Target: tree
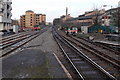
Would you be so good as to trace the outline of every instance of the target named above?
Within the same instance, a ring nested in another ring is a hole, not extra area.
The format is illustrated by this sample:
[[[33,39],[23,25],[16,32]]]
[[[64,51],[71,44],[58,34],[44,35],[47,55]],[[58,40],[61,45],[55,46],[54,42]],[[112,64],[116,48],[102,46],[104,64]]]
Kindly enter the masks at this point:
[[[57,18],[53,20],[53,25],[60,25],[60,20],[61,19]]]
[[[93,4],[93,6],[92,10],[94,11],[98,11],[99,9],[97,4]]]

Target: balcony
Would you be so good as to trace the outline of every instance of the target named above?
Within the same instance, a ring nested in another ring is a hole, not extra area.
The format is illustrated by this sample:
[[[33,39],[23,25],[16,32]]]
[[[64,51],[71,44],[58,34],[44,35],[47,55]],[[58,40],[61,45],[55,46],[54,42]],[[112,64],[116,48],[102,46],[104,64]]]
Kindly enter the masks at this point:
[[[2,11],[3,7],[2,3],[1,5],[0,3],[0,11]]]
[[[2,12],[2,8],[0,8],[0,12]]]
[[[11,12],[12,8],[12,7],[10,7],[9,9]]]
[[[0,16],[0,22],[4,22],[2,20],[2,16]]]
[[[3,2],[12,2],[12,0],[3,0]]]

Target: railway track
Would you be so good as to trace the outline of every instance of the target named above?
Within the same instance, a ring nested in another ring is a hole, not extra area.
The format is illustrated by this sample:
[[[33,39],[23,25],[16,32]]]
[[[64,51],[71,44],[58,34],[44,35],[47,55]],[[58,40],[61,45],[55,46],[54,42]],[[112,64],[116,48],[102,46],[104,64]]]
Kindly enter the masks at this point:
[[[20,32],[22,33],[14,34],[9,36],[3,37],[0,38],[0,42],[1,42],[5,40],[9,40],[11,38],[12,40],[12,38],[17,36],[20,35],[27,33],[25,32]]]
[[[74,45],[81,51],[85,53],[84,54],[94,61],[95,62],[102,67],[108,72],[112,75],[116,77],[118,80],[120,77],[120,69],[119,71],[120,65],[119,56],[117,52],[117,54],[113,52],[110,52],[106,50],[102,50],[101,48],[100,52],[98,46],[96,46],[81,39],[81,40],[75,37],[66,36],[65,34],[61,33],[62,37],[63,35],[64,37],[65,38]]]
[[[110,44],[112,45],[109,44],[109,46],[106,46],[98,42],[94,41],[90,41],[84,38],[79,37],[75,36],[78,38],[81,40],[81,39],[85,41],[95,45],[101,47],[102,49],[106,49],[112,52],[113,52],[118,55],[120,54],[119,50],[117,50],[113,48],[112,47],[113,46],[115,45]],[[119,45],[116,45],[116,47],[120,48],[119,47]],[[70,35],[70,37],[71,37],[71,36]],[[110,47],[110,46],[111,46],[111,47]]]
[[[22,34],[16,35],[11,36],[6,38],[2,38],[4,39],[0,41],[0,49],[2,53],[0,57],[1,58],[2,58],[10,54],[21,47],[22,46],[24,45],[38,36],[48,30],[46,29],[49,27],[45,27],[47,28],[43,28],[41,31],[27,32]]]
[[[73,36],[68,36],[70,37],[69,40],[72,39],[70,40],[74,42],[76,41],[76,44],[78,42],[80,47],[80,45],[84,45],[84,47],[86,47],[90,49],[91,50],[92,50],[97,53],[107,58],[112,61],[117,65],[119,65],[118,67],[120,67],[119,54],[120,54],[119,52],[111,51],[108,50],[110,49],[105,49],[100,47],[88,42],[89,41],[85,41],[81,39],[77,38]],[[67,38],[68,38],[68,37],[67,36]],[[74,40],[75,41],[73,41],[73,40]]]
[[[120,45],[116,45],[106,44],[94,41],[92,43],[103,48],[108,49],[108,50],[119,54],[120,52]]]
[[[86,57],[85,53],[82,52],[69,41],[62,36],[58,34],[55,30],[56,29],[53,29],[53,33],[54,37],[57,42],[59,46],[63,52],[65,56],[69,62],[72,66],[72,67],[75,71],[76,73],[74,74],[78,75],[75,77],[78,78],[81,80],[97,80],[95,79],[104,80],[117,80],[116,78],[105,70],[94,61],[87,56]]]
[[[107,58],[113,62],[115,62],[113,63],[117,65],[115,66],[118,66],[120,68],[119,54],[120,54],[118,51],[117,53],[113,51],[109,51],[109,49],[104,49],[95,45],[90,43],[87,41],[87,42],[78,38],[71,36],[73,37],[70,37],[69,41],[71,39],[72,42],[73,40],[77,42],[76,43],[78,42],[80,47],[80,45],[85,45],[82,47],[86,47],[90,49],[88,50],[92,50],[98,54],[99,54],[105,57],[106,58]]]
[[[20,41],[25,39],[29,37],[34,33],[32,32],[27,32],[19,35],[15,35],[4,39],[3,37],[3,40],[0,41],[0,49],[2,49],[3,51],[3,49],[8,47],[18,42],[20,42]]]

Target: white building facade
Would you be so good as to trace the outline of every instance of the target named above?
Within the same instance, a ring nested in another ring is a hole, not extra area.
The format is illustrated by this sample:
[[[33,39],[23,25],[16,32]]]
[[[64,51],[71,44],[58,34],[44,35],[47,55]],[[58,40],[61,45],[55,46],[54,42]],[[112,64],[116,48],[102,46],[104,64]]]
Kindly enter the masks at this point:
[[[12,24],[12,20],[11,19],[12,15],[11,10],[12,10],[11,3],[12,5],[12,0],[0,0],[0,30],[5,30],[12,29],[11,22]]]
[[[102,23],[101,21],[102,25],[103,26],[110,26],[110,22],[111,16],[108,11],[107,14],[106,12],[103,16],[102,14]]]
[[[120,7],[120,0],[118,3],[118,7]]]
[[[113,22],[112,24],[112,19],[114,19],[113,14],[115,14],[118,10],[118,8],[112,8],[114,9],[110,9],[105,12],[105,13],[100,16],[99,15],[99,19],[98,22],[103,26],[112,26]]]

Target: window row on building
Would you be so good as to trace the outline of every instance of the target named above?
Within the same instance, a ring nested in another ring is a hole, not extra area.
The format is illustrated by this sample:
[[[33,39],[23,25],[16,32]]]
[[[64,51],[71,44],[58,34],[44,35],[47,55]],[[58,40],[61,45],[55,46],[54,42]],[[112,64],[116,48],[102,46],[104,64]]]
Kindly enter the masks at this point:
[[[44,14],[37,14],[30,10],[29,10],[25,12],[25,15],[20,16],[20,26],[23,27],[34,27],[36,25],[45,25],[46,21],[46,15]]]

